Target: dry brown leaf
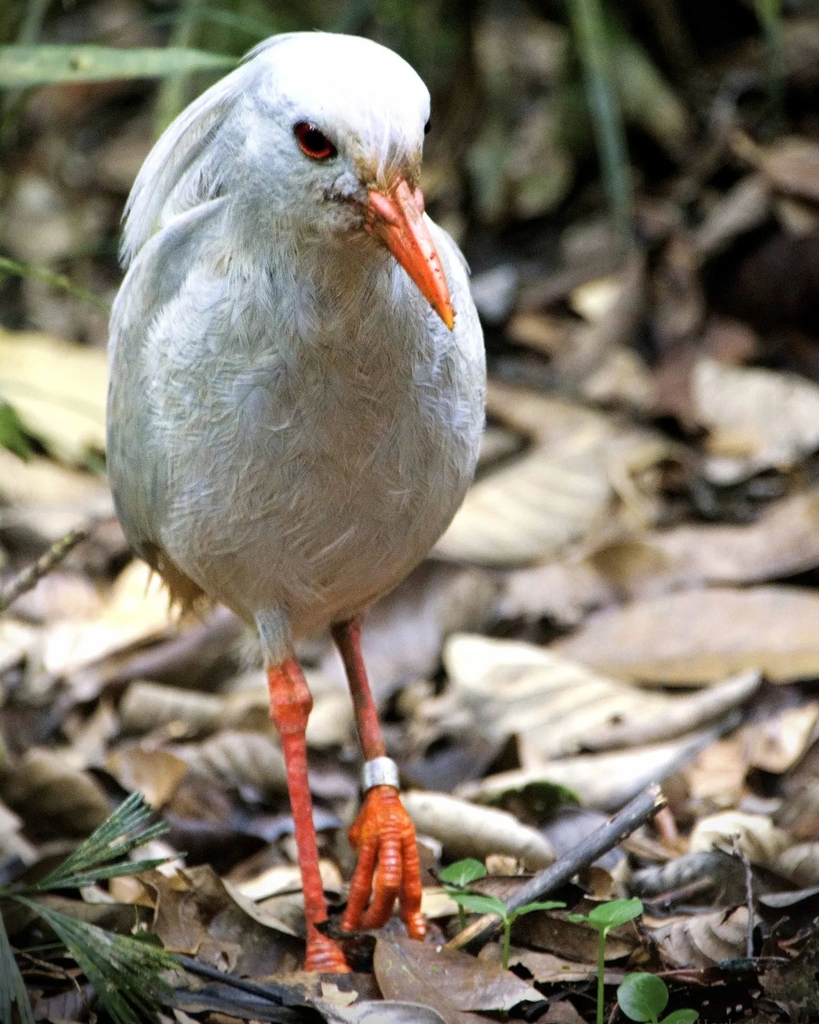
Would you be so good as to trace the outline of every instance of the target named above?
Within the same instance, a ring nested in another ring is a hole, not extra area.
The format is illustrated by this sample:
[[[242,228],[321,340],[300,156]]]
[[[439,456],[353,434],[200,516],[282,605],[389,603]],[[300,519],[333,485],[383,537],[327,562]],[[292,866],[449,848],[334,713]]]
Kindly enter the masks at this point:
[[[72,764],[72,750],[37,748],[29,750],[0,777],[0,797],[22,816],[30,830],[73,836],[86,836],[106,819],[111,811],[111,806],[101,787],[92,776]]]
[[[414,822],[418,832],[432,837],[441,843],[446,854],[451,858],[470,857],[481,859],[492,853],[505,853],[522,861],[530,870],[538,870],[553,863],[555,855],[550,843],[537,831],[521,823],[512,815],[496,809],[478,806],[452,796],[432,792],[410,791],[402,795],[402,800]]]
[[[819,702],[814,701],[801,707],[786,708],[762,721],[751,723],[744,728],[745,753],[748,765],[771,773],[784,774],[799,760],[816,735],[819,718]]]
[[[593,926],[585,922],[572,922],[559,912],[548,912],[521,916],[513,925],[513,934],[517,942],[532,946],[583,964],[596,961],[599,933]],[[629,923],[610,931],[606,937],[605,958],[607,962],[621,959],[630,955],[638,944],[639,938],[633,925]],[[585,901],[576,911],[584,914],[594,905],[592,901]]]
[[[144,884],[154,891],[156,904],[154,930],[167,950],[195,956],[206,963],[246,976],[259,977],[281,970],[285,963],[291,964],[301,944],[285,933],[280,933],[269,923],[262,924],[234,899],[228,889],[208,865],[181,870],[169,878],[155,871],[140,876]]]
[[[177,723],[184,726],[188,736],[206,735],[220,729],[246,727],[257,721],[265,721],[269,716],[269,694],[265,685],[247,687],[227,695],[212,695],[189,689],[140,681],[136,681],[129,686],[119,706],[122,728],[125,733],[142,733]],[[259,680],[264,679],[260,671]]]
[[[234,890],[249,900],[258,902],[282,893],[301,892],[301,873],[298,865],[276,865],[265,869],[259,874],[232,884]],[[343,881],[338,868],[333,861],[322,858],[319,862],[319,868],[323,889],[328,892],[340,893],[343,887]]]
[[[158,576],[152,575],[146,564],[134,560],[117,578],[109,600],[98,615],[89,619],[58,623],[46,630],[43,636],[42,664],[45,671],[51,677],[66,675],[86,665],[133,646],[171,635],[175,628],[169,605],[168,596]]]
[[[749,922],[747,907],[741,906],[732,911],[723,911],[678,919],[651,930],[651,935],[657,943],[663,960],[672,969],[694,968],[707,969],[726,961],[745,955]]]
[[[467,707],[484,735],[496,738],[517,735],[526,743],[527,756],[541,761],[579,753],[583,750],[600,750],[658,742],[681,735],[708,724],[744,703],[757,689],[761,680],[757,673],[748,673],[714,687],[709,693],[680,697],[647,693],[603,677],[548,650],[521,642],[494,640],[479,636],[457,635],[449,639],[443,655],[453,692]]]
[[[0,509],[0,521],[6,529],[12,528],[33,536],[40,543],[53,543],[73,528],[91,519],[103,519],[114,515],[111,493],[105,481],[88,473],[61,466],[48,458],[34,457],[25,463],[4,449],[0,447],[0,498],[7,507]]]
[[[598,443],[593,442],[583,448],[557,455],[538,449],[480,480],[473,485],[452,524],[436,546],[435,551],[440,557],[487,566],[515,566],[546,559],[587,534],[601,519],[611,498],[604,451]]]
[[[426,562],[395,590],[376,603],[367,616],[362,634],[362,651],[377,702],[380,706],[391,697],[399,687],[420,678],[428,677],[437,670],[444,637],[455,631],[483,628],[492,618],[498,585],[490,573],[480,569]],[[347,693],[347,684],[340,658],[335,650],[330,649],[320,664],[324,680]],[[348,710],[346,721],[352,724],[351,714]]]
[[[51,452],[65,461],[81,461],[90,449],[102,453],[105,448],[106,356],[104,350],[74,343],[43,334],[0,331],[0,399],[14,407],[29,430],[40,439]]]
[[[35,645],[39,635],[37,630],[30,626],[10,617],[0,618],[0,675],[23,663]]]
[[[819,839],[819,781],[811,778],[802,783],[789,794],[772,817],[776,825],[787,830],[797,840],[810,840]]]
[[[732,810],[701,819],[696,824],[690,836],[689,847],[691,852],[709,852],[714,849],[731,852],[735,844],[751,863],[764,866],[772,866],[792,841],[786,832],[776,827],[768,816]]]
[[[144,796],[147,803],[154,809],[159,809],[171,799],[188,770],[187,764],[167,751],[132,746],[115,751],[108,756],[105,766],[127,791],[138,791]]]
[[[518,946],[512,946],[510,950],[509,963],[510,967],[522,965],[531,973],[535,981],[542,984],[557,984],[584,983],[596,975],[596,962],[581,963],[563,958],[552,953],[537,951]]]
[[[686,591],[634,602],[626,606],[593,614],[575,634],[550,646],[552,650],[614,676],[644,682],[686,685],[702,684],[750,669],[758,669],[775,683],[819,676],[819,635],[815,627],[819,617],[819,598],[813,590],[771,586],[746,590],[720,588]]]
[[[455,1020],[471,1019],[473,1010],[507,1011],[522,1001],[541,1001],[540,993],[510,972],[464,953],[417,942],[404,938],[378,938],[374,959],[374,971],[381,991],[388,999],[411,1000],[430,1004],[448,1020],[453,1009],[458,1012]]]
[[[697,361],[692,380],[695,419],[710,431],[708,449],[712,456],[705,465],[708,475],[717,482],[728,483],[743,479],[761,470],[771,468],[786,470],[819,447],[819,386],[801,376],[766,369],[729,366],[707,358]]]
[[[773,866],[778,873],[801,888],[807,888],[819,885],[819,841],[796,844],[785,850],[780,854]]]
[[[736,806],[744,790],[744,783],[747,770],[742,737],[739,731],[705,746],[696,759],[683,771],[691,800],[705,800],[716,809]]]
[[[722,252],[740,235],[759,227],[769,218],[771,210],[771,198],[770,189],[763,176],[758,174],[751,174],[746,176],[726,192],[709,208],[703,221],[692,233],[692,239],[700,261],[711,258]]]
[[[287,778],[283,754],[278,739],[272,732],[267,734],[245,731],[225,730],[202,742],[170,745],[165,748],[186,764],[192,775],[216,780],[229,787],[253,786],[267,793],[287,793]]]
[[[470,800],[493,803],[508,793],[520,792],[528,786],[557,785],[565,787],[576,794],[583,806],[608,811],[619,808],[652,782],[662,780],[694,755],[716,735],[707,730],[672,743],[652,745],[626,752],[576,756],[550,761],[533,767],[490,775],[479,781],[462,784],[456,791],[457,795]]]
[[[743,153],[748,156],[755,157],[754,161],[775,189],[815,202],[819,200],[819,146],[809,138],[793,136],[779,139],[765,148],[753,146],[753,150],[743,146]]]

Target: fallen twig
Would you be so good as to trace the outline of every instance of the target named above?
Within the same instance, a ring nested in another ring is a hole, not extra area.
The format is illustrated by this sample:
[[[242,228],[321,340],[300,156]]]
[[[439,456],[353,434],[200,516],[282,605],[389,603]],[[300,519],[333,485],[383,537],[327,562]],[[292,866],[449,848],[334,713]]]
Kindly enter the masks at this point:
[[[548,867],[536,874],[507,901],[507,910],[512,911],[530,902],[538,900],[568,882],[581,869],[590,864],[655,815],[667,803],[656,783],[631,801],[615,816]],[[486,914],[454,936],[446,945],[446,949],[479,948],[501,931],[503,922],[497,914]]]
[[[51,545],[42,556],[15,576],[0,591],[0,614],[6,610],[12,603],[24,593],[34,588],[39,581],[49,573],[68,555],[70,551],[89,536],[89,528],[80,527],[70,531]]]

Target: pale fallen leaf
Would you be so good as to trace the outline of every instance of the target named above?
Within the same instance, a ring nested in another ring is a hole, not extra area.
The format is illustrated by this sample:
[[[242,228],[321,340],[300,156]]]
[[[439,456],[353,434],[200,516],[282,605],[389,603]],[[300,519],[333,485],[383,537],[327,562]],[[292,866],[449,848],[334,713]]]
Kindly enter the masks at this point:
[[[58,623],[45,630],[43,637],[42,664],[46,673],[53,677],[62,676],[123,649],[171,635],[175,629],[167,594],[158,576],[152,574],[146,565],[140,561],[133,561],[117,578],[109,600],[99,614],[89,619]]]
[[[447,1017],[447,1010],[456,1009],[460,1021],[462,1014],[480,1010],[506,1011],[524,1001],[540,1001],[542,997],[538,991],[508,971],[459,951],[453,951],[403,938],[385,938],[378,938],[374,959],[374,971],[382,992],[387,998],[424,1000]]]
[[[175,723],[184,724],[188,736],[206,735],[220,729],[244,727],[269,719],[269,695],[266,685],[250,687],[225,695],[208,694],[195,690],[135,680],[128,688],[119,706],[122,728],[125,733],[143,733]]]
[[[7,530],[11,528],[32,535],[41,543],[51,543],[63,536],[70,530],[92,519],[101,519],[114,516],[112,495],[105,481],[88,473],[62,466],[47,458],[35,457],[25,463],[4,449],[0,447],[0,493],[4,506],[0,511],[0,521]]]
[[[714,849],[731,852],[735,843],[752,864],[772,866],[792,841],[786,832],[776,827],[767,815],[755,814],[732,810],[701,819],[695,825],[690,837],[689,846],[691,852],[708,852]]]
[[[528,755],[544,760],[590,751],[658,742],[684,734],[716,720],[745,702],[758,689],[760,677],[752,672],[714,687],[709,693],[676,697],[658,693],[650,694],[598,674],[547,649],[522,642],[498,640],[478,636],[455,635],[445,645],[444,660],[454,694],[464,702],[483,734],[495,738],[516,735],[525,741]]]
[[[585,535],[602,519],[611,497],[611,491],[606,471],[605,453],[600,445],[593,441],[579,450],[558,454],[538,449],[522,456],[513,463],[479,480],[473,485],[452,524],[436,546],[435,553],[444,558],[492,566],[520,565],[550,557]]]
[[[813,140],[799,136],[779,138],[768,146],[760,147],[753,144],[744,146],[742,150],[743,154],[752,159],[775,189],[815,202],[819,200],[819,147]]]
[[[227,729],[200,743],[190,743],[169,745],[165,748],[186,764],[192,775],[216,780],[230,787],[253,786],[267,793],[287,793],[287,777],[283,754],[277,737],[271,733],[228,730]]]
[[[708,969],[726,960],[730,960],[745,955],[749,923],[747,907],[741,906],[732,911],[723,911],[675,920],[651,930],[651,935],[657,943],[663,960],[671,968],[681,969],[686,968]]]
[[[548,952],[538,951],[519,946],[514,946],[510,948],[509,967],[521,965],[527,969],[538,983],[551,984],[585,983],[596,974],[596,963],[592,960],[584,964],[564,958]]]
[[[812,590],[781,586],[768,586],[746,590],[727,588],[691,590],[633,602],[626,606],[592,614],[574,635],[550,645],[559,654],[621,678],[672,685],[701,684],[749,669],[758,669],[775,683],[819,676],[819,596]]]
[[[35,645],[38,639],[38,631],[31,626],[18,621],[10,617],[0,618],[0,675],[23,663]]]
[[[773,816],[773,820],[776,825],[787,830],[795,840],[811,840],[819,838],[819,781],[811,777],[799,783],[788,795]]]
[[[763,225],[770,215],[771,207],[770,188],[762,175],[750,174],[742,178],[724,193],[709,209],[701,224],[692,230],[692,239],[700,260],[708,259],[722,252],[739,236]]]
[[[671,743],[651,745],[630,751],[569,757],[549,761],[531,768],[513,770],[488,776],[479,781],[462,784],[455,793],[465,799],[489,803],[496,802],[506,794],[520,792],[530,786],[544,785],[565,787],[577,795],[584,806],[606,811],[616,810],[652,782],[660,781],[693,757],[705,745],[715,738],[714,731],[706,730]]]
[[[705,801],[716,809],[733,807],[738,803],[744,790],[747,769],[741,732],[735,732],[704,747],[694,761],[685,768],[684,775],[691,799]]]
[[[709,430],[708,450],[712,454],[705,467],[709,477],[720,483],[731,483],[768,468],[787,469],[819,448],[819,386],[801,376],[766,369],[729,366],[704,357],[695,365],[692,381],[695,419]]]
[[[179,758],[167,751],[130,746],[111,752],[106,761],[106,767],[127,791],[137,791],[143,794],[147,803],[154,809],[158,809],[165,805],[172,797],[188,770],[187,764]]]
[[[233,883],[233,889],[248,899],[257,902],[282,893],[301,891],[301,873],[297,865],[276,865],[265,869],[259,874],[239,882]],[[323,858],[318,861],[323,890],[339,893],[343,887],[343,880],[336,864],[332,861]]]
[[[556,859],[551,845],[539,832],[521,823],[512,815],[496,809],[478,806],[452,796],[432,792],[410,791],[402,795],[402,801],[413,820],[419,833],[430,835],[441,843],[446,854],[452,858],[467,857],[484,858],[491,853],[506,853],[524,862],[529,869],[538,870],[551,864]]]
[[[773,865],[774,869],[781,875],[801,888],[806,888],[819,885],[819,842],[814,841],[795,844],[781,853]]]
[[[66,461],[81,461],[90,449],[101,453],[105,450],[106,354],[104,350],[74,343],[44,334],[0,331],[0,399],[13,406],[29,430],[40,439],[51,452]]]
[[[749,723],[744,730],[745,751],[748,765],[771,773],[784,774],[798,761],[815,737],[819,720],[819,702],[813,701],[801,707],[786,708],[760,721]]]
[[[311,1002],[329,1024],[452,1024],[451,1018],[445,1018],[432,1007],[413,1002],[390,1000],[362,1001],[348,1007],[341,1007],[314,997]],[[479,1020],[473,1015],[461,1015],[459,1019],[462,1024],[468,1024],[469,1020]]]

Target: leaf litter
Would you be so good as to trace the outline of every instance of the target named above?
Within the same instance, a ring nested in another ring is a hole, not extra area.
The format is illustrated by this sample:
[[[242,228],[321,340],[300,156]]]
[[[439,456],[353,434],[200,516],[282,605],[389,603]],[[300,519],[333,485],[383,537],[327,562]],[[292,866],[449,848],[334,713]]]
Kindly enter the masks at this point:
[[[678,5],[665,5],[672,29],[621,24],[620,103],[631,130],[662,152],[664,172],[634,144],[636,251],[621,259],[597,196],[583,183],[591,136],[578,108],[567,27],[536,13],[475,12],[472,52],[487,89],[483,120],[456,103],[465,149],[461,166],[431,137],[426,195],[433,214],[457,235],[470,196],[470,228],[490,234],[550,222],[531,250],[525,239],[476,259],[476,292],[488,326],[489,420],[477,481],[428,562],[370,612],[364,646],[390,752],[402,769],[405,802],[418,828],[430,941],[409,943],[396,924],[347,944],[355,972],[348,981],[310,980],[300,969],[304,913],[281,752],[255,650],[224,609],[179,622],[141,564],[131,562],[100,470],[104,443],[104,321],[77,297],[87,291],[109,299],[118,282],[107,252],[131,177],[150,141],[147,96],[88,137],[76,129],[124,94],[115,82],[33,91],[22,108],[26,126],[3,200],[9,256],[41,269],[23,278],[0,348],[0,490],[0,571],[4,585],[78,525],[91,534],[0,618],[0,911],[9,940],[0,953],[21,969],[37,1018],[89,1020],[99,1009],[86,974],[52,942],[88,925],[154,943],[189,959],[162,1020],[223,1024],[229,1019],[468,1023],[498,1018],[568,1024],[593,1020],[597,932],[581,916],[613,897],[640,897],[644,915],[606,938],[606,1013],[626,975],[645,971],[667,980],[673,1009],[695,1006],[710,1020],[803,1021],[815,1019],[819,869],[818,382],[816,310],[817,148],[814,119],[802,93],[819,37],[815,16],[784,17],[782,61],[789,95],[784,132],[766,123],[735,74],[762,81],[761,49],[749,44],[715,58],[698,97],[677,69],[692,40],[708,44],[708,31],[678,19]],[[340,664],[326,637],[299,650],[316,700],[308,737],[323,881],[336,925],[354,862],[345,832],[358,804],[358,745]],[[463,932],[458,905],[437,874],[455,859],[478,858],[490,872],[473,891],[507,901],[654,782],[661,780],[667,809],[541,899],[567,904],[516,919],[507,971],[495,937],[464,951],[443,948]],[[45,876],[136,789],[169,830],[128,855],[163,864],[37,897],[51,932],[5,893]],[[0,1008],[16,1005],[18,990],[0,987]],[[66,267],[71,292],[55,289]],[[557,126],[575,123],[571,145]]]

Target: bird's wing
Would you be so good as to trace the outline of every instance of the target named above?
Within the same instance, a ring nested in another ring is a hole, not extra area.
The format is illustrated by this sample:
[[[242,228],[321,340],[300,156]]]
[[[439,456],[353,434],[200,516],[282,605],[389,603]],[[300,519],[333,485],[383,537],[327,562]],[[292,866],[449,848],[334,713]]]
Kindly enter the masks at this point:
[[[146,357],[147,338],[162,311],[180,290],[197,263],[202,237],[208,235],[224,207],[225,200],[215,199],[177,217],[148,241],[129,270],[115,302],[110,323],[107,457],[109,477],[119,517],[127,537],[134,548],[148,560],[151,547],[159,544],[160,525],[166,509],[166,463],[153,448],[148,403],[152,369]]]

